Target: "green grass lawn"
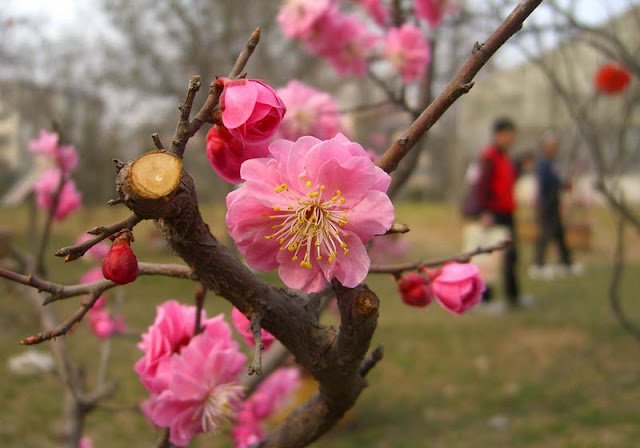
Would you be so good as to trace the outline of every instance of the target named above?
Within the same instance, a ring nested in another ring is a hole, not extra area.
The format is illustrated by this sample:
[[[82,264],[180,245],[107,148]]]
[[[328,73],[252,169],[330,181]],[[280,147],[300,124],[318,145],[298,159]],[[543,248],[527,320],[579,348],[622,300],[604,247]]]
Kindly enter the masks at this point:
[[[577,255],[587,266],[584,277],[534,283],[524,279],[525,289],[537,297],[534,308],[497,317],[475,312],[462,317],[450,315],[434,304],[426,309],[409,308],[400,302],[393,282],[385,276],[370,278],[368,283],[382,298],[381,316],[374,343],[385,345],[385,358],[370,374],[370,385],[344,423],[314,446],[331,448],[374,447],[640,447],[640,344],[624,332],[609,312],[606,294],[612,246],[612,223],[604,211],[593,212],[594,246],[591,252]],[[0,386],[0,445],[6,448],[61,447],[61,394],[56,376],[14,376],[3,364]],[[411,227],[412,257],[431,257],[454,254],[459,247],[460,221],[453,206],[404,204],[398,208],[398,219]],[[139,333],[153,321],[154,306],[171,297],[189,303],[193,296],[193,285],[184,280],[144,277],[122,289],[127,294],[123,310],[130,329]],[[98,410],[89,416],[87,431],[97,447],[150,447],[158,434],[138,412]],[[3,360],[24,350],[17,341],[39,329],[30,305],[8,291],[3,281],[0,297],[0,355]],[[132,369],[139,354],[136,337],[117,337],[109,376],[120,379],[120,389],[109,405],[120,406],[142,400],[146,396]],[[56,232],[49,251],[67,244],[83,230],[118,219],[125,211],[97,207],[73,218]],[[636,297],[640,287],[640,256],[638,236],[629,234],[630,261],[623,289],[625,304],[634,320],[640,322],[640,306]],[[94,336],[82,326],[66,339],[86,368],[89,382],[93,381],[99,354]],[[176,262],[168,251],[151,247],[153,227],[146,222],[136,230],[136,251],[141,261]],[[0,211],[1,230],[14,230],[22,247],[30,243],[23,233],[27,223],[26,210]],[[51,277],[62,282],[74,282],[90,264],[80,260],[66,265],[50,256]],[[226,437],[210,435],[200,437],[192,446],[230,446]],[[229,312],[229,305],[220,298],[208,297],[208,313]],[[222,231],[221,210],[204,209],[214,231]],[[60,318],[77,306],[77,299],[53,305]],[[530,249],[524,246],[521,260],[530,260]]]

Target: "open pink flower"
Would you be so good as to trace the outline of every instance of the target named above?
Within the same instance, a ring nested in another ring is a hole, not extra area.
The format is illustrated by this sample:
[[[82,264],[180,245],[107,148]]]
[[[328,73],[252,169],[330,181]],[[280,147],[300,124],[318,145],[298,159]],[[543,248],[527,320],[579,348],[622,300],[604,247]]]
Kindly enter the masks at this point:
[[[36,198],[36,202],[40,208],[48,211],[53,205],[54,196],[61,179],[61,175],[59,170],[54,169],[44,172],[34,187]],[[82,195],[76,190],[75,183],[71,180],[66,180],[59,197],[58,205],[54,214],[54,219],[59,221],[63,220],[71,213],[81,208],[82,204]]]
[[[454,0],[415,0],[415,10],[418,17],[426,21],[430,27],[435,28],[441,24],[445,15],[454,11],[457,7]]]
[[[167,385],[167,375],[168,361],[172,354],[179,353],[191,340],[194,332],[196,307],[183,305],[174,300],[170,300],[157,307],[156,317],[155,321],[142,336],[142,341],[137,345],[144,353],[143,357],[135,364],[135,370],[138,374],[144,386],[152,393],[160,393]],[[207,320],[203,311],[202,324],[208,326],[212,320]],[[228,334],[223,334],[224,337],[231,338],[230,328]]]
[[[375,21],[379,25],[383,26],[388,23],[390,14],[389,8],[384,4],[382,0],[359,0],[359,2],[362,6],[367,12]]]
[[[108,244],[103,241],[96,244],[89,249],[86,253],[90,255],[93,260],[96,261],[101,262],[108,253],[110,248]],[[89,240],[94,238],[94,235],[84,234],[76,239],[75,244],[81,244]]]
[[[410,24],[405,24],[400,27],[390,29],[386,37],[384,52],[386,58],[400,75],[405,83],[409,83],[418,80],[423,76],[430,59],[430,50],[429,45],[421,31],[418,27]]]
[[[143,405],[143,412],[155,425],[170,429],[170,441],[176,446],[186,446],[196,434],[203,432],[215,432],[234,417],[240,406],[242,395],[242,387],[238,382],[239,375],[243,372],[246,359],[230,336],[230,329],[221,315],[208,321],[204,332],[192,338],[180,353],[170,357],[168,372],[169,381],[165,390],[147,400]]]
[[[110,312],[102,307],[98,309],[94,307],[89,311],[87,320],[89,327],[98,338],[107,338],[114,334],[120,334],[126,332],[126,324],[122,316],[120,316],[113,318]]]
[[[241,311],[234,307],[231,314],[233,325],[249,346],[254,347],[255,343],[250,326],[251,322]],[[265,351],[269,349],[269,348],[276,339],[272,334],[261,328],[261,338]]]
[[[419,274],[414,272],[411,272],[404,275],[398,280],[397,285],[403,301],[408,305],[416,307],[425,307],[431,303],[432,299],[432,293],[428,280]]]
[[[292,80],[284,87],[276,90],[277,94],[283,101],[287,108],[287,112],[277,133],[278,137],[294,141],[303,136],[309,135],[321,139],[328,139],[334,137],[341,129],[341,119],[336,101],[327,93],[316,90],[296,80]]]
[[[334,5],[335,0],[285,0],[278,14],[277,19],[286,37],[291,38],[296,38],[304,36],[310,33],[318,21],[328,14]]]
[[[287,286],[307,292],[321,291],[326,282],[335,278],[348,287],[355,287],[366,278],[370,261],[364,245],[376,235],[385,233],[391,226],[394,218],[394,208],[386,192],[390,183],[390,176],[374,164],[361,146],[339,133],[334,139],[322,141],[313,137],[303,137],[296,141],[279,140],[269,145],[273,158],[249,160],[242,165],[241,174],[246,184],[228,195],[226,223],[231,236],[251,267],[266,272],[279,266],[279,275]]]
[[[211,165],[215,172],[223,179],[230,183],[235,184],[241,183],[240,172],[240,167],[243,162],[252,158],[265,157],[269,154],[268,147],[269,143],[268,140],[257,142],[242,141],[232,136],[226,128],[222,126],[215,125],[209,130],[206,140],[206,148],[208,157]]]
[[[274,413],[278,411],[290,396],[293,391],[300,386],[300,374],[297,368],[280,368],[264,380],[253,395],[243,402],[242,408],[237,417],[232,433],[235,443],[235,448],[247,448],[264,438],[264,431],[262,427],[262,422]]]
[[[219,104],[222,112],[222,122],[233,136],[243,142],[254,142],[263,141],[273,136],[277,130],[286,111],[285,105],[272,88],[262,81],[249,79],[238,79],[232,80],[224,79],[224,89],[221,95]]]
[[[432,285],[432,289],[436,298],[443,307],[449,311],[456,314],[462,314],[479,303],[480,303],[485,287],[484,282],[480,276],[477,266],[471,264],[450,263],[442,267],[441,273],[434,278]]]

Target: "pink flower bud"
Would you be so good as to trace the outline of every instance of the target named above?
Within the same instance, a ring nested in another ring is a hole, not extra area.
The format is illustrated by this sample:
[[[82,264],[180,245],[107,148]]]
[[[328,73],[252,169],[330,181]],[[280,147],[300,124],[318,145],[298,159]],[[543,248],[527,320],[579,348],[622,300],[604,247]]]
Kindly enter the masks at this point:
[[[232,80],[224,79],[224,88],[219,102],[222,113],[222,122],[232,135],[242,142],[252,142],[265,141],[275,134],[283,118],[286,111],[285,105],[270,86],[259,80],[243,79]]]
[[[131,238],[130,233],[126,233],[116,238],[111,248],[103,260],[102,269],[104,277],[120,285],[127,284],[135,281],[138,275],[138,265],[136,256],[130,246]]]
[[[225,127],[216,125],[211,128],[207,135],[207,143],[206,145],[207,153],[211,166],[218,175],[229,183],[236,184],[242,183],[240,172],[240,167],[244,161],[255,158],[267,157],[269,153],[268,147],[269,143],[267,140],[256,142],[243,141],[234,137]]]
[[[411,272],[398,279],[397,285],[403,301],[408,305],[416,307],[425,307],[431,303],[432,299],[432,293],[428,281],[422,276],[414,272]]]
[[[456,314],[462,314],[479,303],[480,303],[485,287],[484,282],[480,276],[477,266],[470,264],[451,263],[442,267],[441,273],[433,280],[432,287],[433,292],[436,298],[443,307],[449,311]]]

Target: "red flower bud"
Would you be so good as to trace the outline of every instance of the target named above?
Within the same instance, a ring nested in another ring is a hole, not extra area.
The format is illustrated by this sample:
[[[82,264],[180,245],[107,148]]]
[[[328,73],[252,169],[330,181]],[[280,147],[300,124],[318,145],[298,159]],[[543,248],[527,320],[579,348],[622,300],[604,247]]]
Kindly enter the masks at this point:
[[[596,88],[600,93],[608,95],[615,94],[624,91],[629,85],[631,81],[631,75],[629,70],[625,67],[617,63],[608,63],[601,66],[597,71],[595,77],[595,84]]]
[[[138,264],[136,256],[130,246],[131,241],[133,241],[133,237],[130,232],[125,232],[115,238],[111,248],[103,260],[102,271],[105,278],[110,280],[119,285],[127,284],[135,281],[138,275]]]
[[[425,307],[431,303],[432,298],[432,294],[428,280],[422,276],[414,272],[411,272],[398,279],[398,291],[400,292],[402,300],[408,305],[416,307]]]

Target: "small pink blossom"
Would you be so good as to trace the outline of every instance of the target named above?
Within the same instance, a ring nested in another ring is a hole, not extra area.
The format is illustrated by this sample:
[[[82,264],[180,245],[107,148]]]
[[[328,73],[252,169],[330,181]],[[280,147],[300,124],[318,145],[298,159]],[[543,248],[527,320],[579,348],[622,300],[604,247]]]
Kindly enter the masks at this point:
[[[390,15],[389,9],[382,0],[359,0],[359,2],[362,6],[367,12],[375,21],[378,25],[383,26],[388,23]]]
[[[405,83],[409,83],[420,79],[424,74],[427,66],[430,60],[430,50],[429,45],[423,34],[419,28],[410,24],[405,24],[400,27],[390,29],[386,37],[384,52],[386,58],[400,75]]]
[[[88,271],[80,278],[79,283],[83,284],[96,282],[104,279],[101,268],[99,267],[94,267]],[[105,304],[105,300],[104,295],[99,297],[97,301],[93,304],[92,310],[98,310],[103,308]]]
[[[79,158],[75,148],[71,145],[59,145],[59,135],[56,133],[51,133],[41,128],[38,138],[33,140],[29,141],[29,149],[36,154],[46,157],[55,163],[57,167],[66,173],[72,172],[77,167]]]
[[[97,337],[102,338],[107,338],[114,334],[120,334],[126,332],[126,325],[122,316],[119,316],[115,318],[112,317],[111,313],[102,306],[98,309],[92,308],[89,312],[87,321],[90,328]]]
[[[457,6],[454,0],[415,0],[415,7],[416,15],[427,22],[431,28],[435,28],[442,24],[444,16],[451,13],[456,10]]]
[[[109,251],[110,248],[108,244],[103,241],[96,244],[89,249],[85,252],[90,255],[92,260],[96,261],[101,262]],[[84,234],[76,239],[75,243],[76,245],[84,243],[89,240],[93,239],[95,237],[88,234]]]
[[[484,282],[480,276],[477,266],[471,264],[450,263],[442,267],[441,272],[433,279],[432,288],[434,294],[439,303],[446,309],[451,312],[457,314],[463,314],[471,308],[480,303],[485,287]]]
[[[135,370],[138,374],[144,386],[152,393],[158,393],[167,387],[166,367],[172,354],[178,353],[191,341],[194,331],[196,307],[183,305],[174,300],[170,300],[157,307],[155,322],[149,327],[147,332],[142,335],[142,341],[137,345],[144,353],[143,357],[135,364]],[[202,324],[206,326],[212,321],[206,319],[203,311]],[[231,337],[230,330],[228,335],[222,331],[222,337]]]
[[[277,130],[286,111],[286,107],[273,88],[261,81],[249,79],[237,79],[233,80],[223,79],[224,89],[221,95],[219,104],[222,112],[222,121],[224,125],[234,137],[242,142],[257,142],[266,140],[273,136]]]
[[[235,184],[241,183],[240,172],[240,167],[243,162],[252,158],[265,157],[269,154],[268,147],[269,143],[268,140],[252,143],[245,141],[244,142],[232,136],[226,128],[222,126],[215,125],[209,130],[206,140],[206,144],[207,154],[211,165],[215,172],[223,179],[230,183]]]
[[[337,103],[332,96],[327,93],[316,90],[298,81],[294,80],[289,82],[286,86],[276,90],[277,94],[283,101],[287,108],[287,112],[278,131],[278,137],[294,141],[303,136],[308,135],[321,139],[328,139],[333,137],[342,130],[341,119]]]
[[[196,434],[203,432],[215,432],[234,417],[240,406],[242,397],[242,387],[238,382],[239,375],[243,372],[246,358],[238,349],[237,344],[231,339],[229,326],[224,322],[224,317],[221,315],[208,321],[203,333],[193,337],[181,351],[171,356],[167,370],[169,380],[164,390],[151,396],[143,405],[143,412],[155,425],[170,429],[170,442],[177,446],[186,446]]]
[[[44,172],[34,187],[36,198],[36,202],[40,208],[48,211],[53,205],[53,200],[61,179],[61,175],[59,170],[54,169]],[[64,220],[69,214],[81,208],[82,204],[82,195],[76,190],[75,183],[71,180],[66,180],[59,197],[58,205],[54,214],[54,219],[58,221]]]
[[[90,438],[85,436],[80,439],[78,448],[93,448],[93,444],[91,439]]]
[[[394,207],[386,193],[390,183],[390,176],[374,164],[361,146],[340,134],[332,139],[323,141],[312,137],[303,137],[295,142],[280,139],[269,145],[273,158],[253,159],[243,163],[240,173],[246,184],[228,195],[226,221],[229,233],[251,267],[263,271],[269,271],[279,266],[279,276],[287,286],[307,292],[321,291],[326,282],[335,278],[348,287],[356,287],[366,276],[371,262],[364,246],[376,235],[383,234],[391,227],[394,216]]]
[[[262,427],[262,422],[282,407],[293,391],[300,386],[300,374],[297,368],[280,368],[268,377],[264,381],[252,395],[243,403],[242,408],[237,417],[236,423],[231,433],[235,442],[235,448],[247,448],[264,438],[264,431]]]
[[[255,343],[252,332],[250,328],[251,322],[241,311],[234,307],[231,316],[233,325],[249,346],[254,347]],[[261,328],[261,338],[265,351],[269,349],[269,348],[276,339],[272,334]]]
[[[285,0],[278,14],[277,19],[286,37],[291,38],[297,38],[302,37],[310,33],[319,20],[320,20],[330,12],[335,3],[335,0]]]
[[[412,243],[406,238],[402,238],[401,235],[388,235],[375,238],[369,248],[369,254],[373,263],[380,264],[385,264],[391,261],[398,261],[405,257],[412,247]]]

